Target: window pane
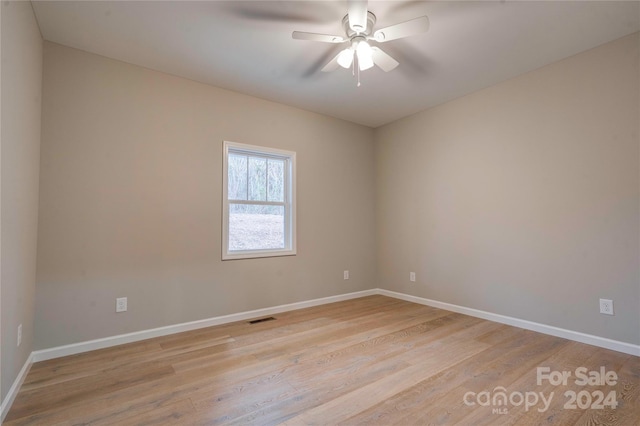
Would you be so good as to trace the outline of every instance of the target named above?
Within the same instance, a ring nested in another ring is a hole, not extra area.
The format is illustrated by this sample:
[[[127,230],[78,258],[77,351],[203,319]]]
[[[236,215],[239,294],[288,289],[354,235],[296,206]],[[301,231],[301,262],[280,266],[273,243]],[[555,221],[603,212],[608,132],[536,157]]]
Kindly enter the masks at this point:
[[[247,200],[247,156],[235,154],[229,154],[228,161],[228,199],[233,200]]]
[[[268,200],[273,201],[284,202],[284,160],[268,159]]]
[[[284,206],[262,206],[237,204],[229,203],[229,251],[248,250],[275,249],[285,249],[284,226]]]
[[[249,162],[248,166],[249,168],[248,199],[254,201],[266,201],[266,197],[267,177],[266,173],[267,165],[267,159],[258,157],[249,157]]]

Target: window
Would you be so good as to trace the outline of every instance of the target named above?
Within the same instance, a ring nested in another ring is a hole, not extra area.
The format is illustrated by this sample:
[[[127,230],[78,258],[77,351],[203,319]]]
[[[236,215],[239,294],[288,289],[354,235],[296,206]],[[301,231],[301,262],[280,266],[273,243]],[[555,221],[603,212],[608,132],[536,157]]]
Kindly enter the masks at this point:
[[[223,239],[222,260],[292,255],[296,254],[295,237],[295,153],[287,151],[230,142],[224,142],[223,169]]]

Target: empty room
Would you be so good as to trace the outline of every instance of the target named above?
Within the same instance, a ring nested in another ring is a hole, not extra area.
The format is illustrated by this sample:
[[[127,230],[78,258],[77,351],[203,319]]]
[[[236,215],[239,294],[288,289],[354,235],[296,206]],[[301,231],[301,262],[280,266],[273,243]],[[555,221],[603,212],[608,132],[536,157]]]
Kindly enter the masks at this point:
[[[7,425],[285,424],[290,425],[640,425],[640,1],[1,1],[0,216],[0,423]]]

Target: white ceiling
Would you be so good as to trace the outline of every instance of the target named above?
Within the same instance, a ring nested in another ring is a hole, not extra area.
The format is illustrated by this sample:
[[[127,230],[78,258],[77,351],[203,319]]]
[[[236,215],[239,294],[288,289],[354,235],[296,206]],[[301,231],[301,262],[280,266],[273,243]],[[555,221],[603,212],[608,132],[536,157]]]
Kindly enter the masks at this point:
[[[369,2],[369,10],[377,16],[376,29],[427,14],[432,25],[427,33],[382,44],[382,48],[400,62],[400,66],[387,74],[376,68],[361,73],[362,86],[358,88],[350,70],[341,69],[329,74],[318,71],[344,46],[291,39],[293,30],[342,35],[341,20],[347,9],[347,1],[200,1],[196,2],[176,1],[70,1],[34,1],[34,9],[44,39],[97,54],[239,92],[366,125],[376,127],[521,74],[623,36],[640,30],[640,1],[542,1],[499,1],[447,2],[401,1]]]

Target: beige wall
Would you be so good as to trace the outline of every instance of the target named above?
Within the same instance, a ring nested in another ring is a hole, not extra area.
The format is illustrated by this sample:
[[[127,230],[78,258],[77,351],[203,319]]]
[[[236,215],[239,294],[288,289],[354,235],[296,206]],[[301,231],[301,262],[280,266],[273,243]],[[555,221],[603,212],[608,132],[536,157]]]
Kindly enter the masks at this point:
[[[640,343],[639,197],[639,37],[637,33],[376,130],[376,156],[378,279],[383,288],[636,344]],[[613,298],[616,316],[598,314],[598,298]],[[417,283],[409,283],[409,271],[417,272]]]
[[[38,184],[40,137],[42,65],[42,39],[29,2],[12,2],[2,1],[2,74],[1,177],[1,248],[2,257],[1,280],[1,331],[2,337],[1,354],[2,366],[1,395],[3,400],[33,348],[33,331],[38,201]],[[23,325],[23,340],[21,346],[17,347],[17,329],[19,324]]]
[[[43,126],[37,280],[36,349],[40,349],[139,330],[371,288],[375,286],[373,131],[368,128],[171,76],[47,42],[44,49]],[[280,148],[297,152],[297,214],[298,256],[221,262],[221,173],[223,140]],[[115,314],[115,297],[128,296],[129,312]],[[351,279],[344,282],[342,270],[351,271]]]
[[[43,127],[36,308],[36,349],[44,348],[236,312],[379,287],[636,344],[640,343],[640,186],[638,33],[373,131],[360,126],[148,70],[54,44],[44,43]],[[294,257],[221,262],[220,258],[221,186],[221,146],[223,139],[291,150],[298,152],[298,255]],[[614,299],[617,315],[610,317],[598,314],[598,297]],[[129,296],[129,313],[114,313],[115,297]],[[408,283],[409,271],[417,272],[418,283]],[[351,270],[351,280],[342,281],[342,269]]]

